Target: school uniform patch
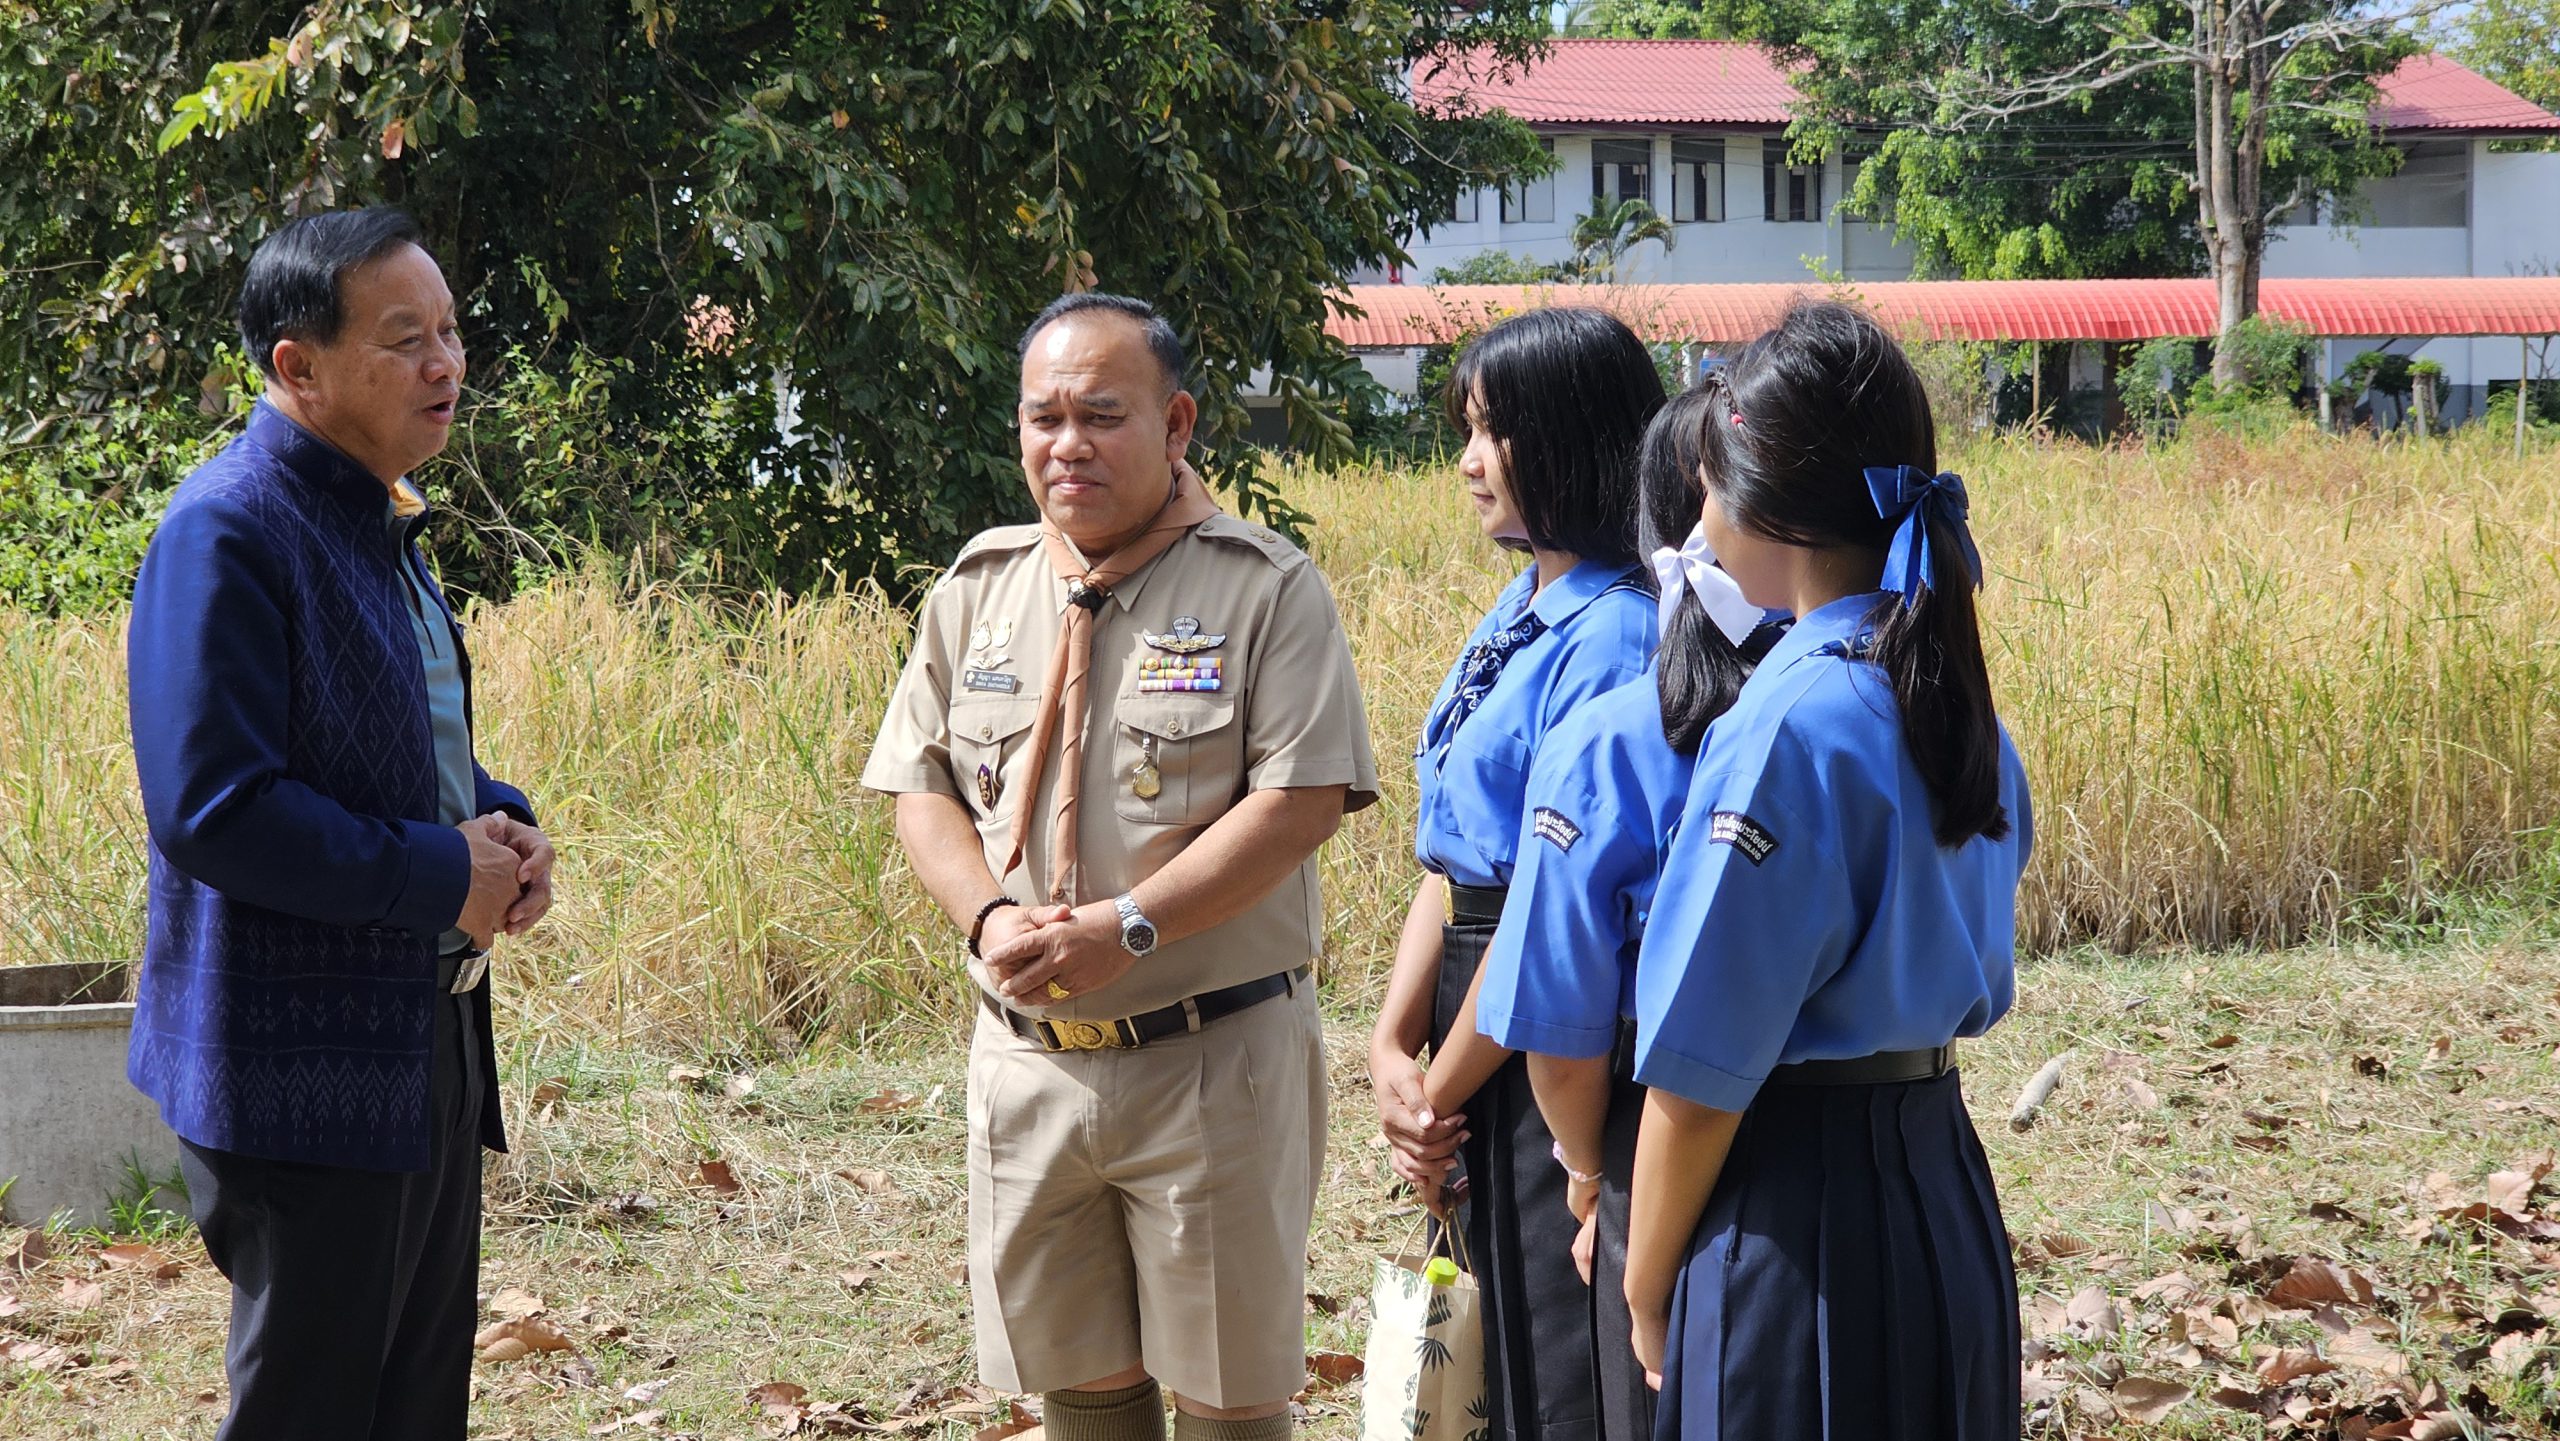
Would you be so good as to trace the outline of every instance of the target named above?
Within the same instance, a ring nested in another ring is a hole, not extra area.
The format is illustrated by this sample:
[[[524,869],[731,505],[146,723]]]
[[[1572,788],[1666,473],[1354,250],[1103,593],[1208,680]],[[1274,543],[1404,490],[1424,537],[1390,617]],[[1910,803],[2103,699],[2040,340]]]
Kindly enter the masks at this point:
[[[1584,834],[1578,825],[1554,809],[1541,806],[1534,812],[1533,827],[1536,834],[1562,851],[1569,852]]]
[[[1012,694],[1019,692],[1021,683],[1018,677],[998,671],[976,667],[965,669],[963,683],[964,690]]]
[[[1776,837],[1757,821],[1740,812],[1720,811],[1712,816],[1711,842],[1730,845],[1755,866],[1761,864],[1779,846]]]

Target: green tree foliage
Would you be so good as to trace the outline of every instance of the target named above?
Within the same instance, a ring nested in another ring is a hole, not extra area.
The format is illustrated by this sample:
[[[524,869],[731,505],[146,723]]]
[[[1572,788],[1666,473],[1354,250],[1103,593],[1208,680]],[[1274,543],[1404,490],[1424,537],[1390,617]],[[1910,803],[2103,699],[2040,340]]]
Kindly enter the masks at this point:
[[[1244,380],[1266,366],[1294,436],[1322,452],[1348,441],[1335,400],[1363,377],[1321,327],[1342,274],[1387,261],[1463,188],[1501,183],[1539,152],[1516,122],[1416,112],[1402,80],[1412,61],[1465,46],[1523,59],[1547,29],[1546,6],[1519,0],[1455,7],[1370,0],[1024,0],[795,0],[531,6],[484,0],[362,0],[199,6],[128,0],[0,0],[0,401],[16,414],[95,413],[123,401],[181,402],[224,381],[232,304],[246,252],[291,215],[381,199],[421,218],[463,303],[483,403],[503,398],[511,424],[476,486],[450,487],[485,526],[538,454],[559,459],[557,418],[585,406],[614,441],[654,458],[630,484],[603,487],[589,470],[541,501],[550,526],[619,547],[676,526],[716,533],[747,577],[802,585],[832,568],[878,574],[947,558],[965,533],[1025,508],[1012,452],[1013,337],[1039,304],[1093,284],[1158,298],[1193,347],[1211,467],[1247,512],[1287,525],[1298,517],[1247,468],[1214,462],[1242,434]]]
[[[1708,17],[1696,0],[1583,0],[1567,7],[1560,27],[1566,35],[1660,39],[1714,39],[1731,37]]]
[[[1815,158],[1836,144],[1859,167],[1843,203],[1852,214],[1889,219],[1914,254],[1915,273],[1973,278],[2100,277],[2195,273],[2204,258],[2197,213],[2194,91],[2183,69],[2165,65],[2014,115],[1986,119],[1965,100],[2074,73],[2103,74],[2128,55],[2127,26],[2151,26],[2175,40],[2188,20],[2186,5],[2021,5],[1998,0],[1690,0],[1703,31],[1769,43],[1792,65],[1806,102],[1789,134],[1799,156]],[[2363,46],[2348,54],[2305,54],[2281,87],[2271,122],[2264,191],[2284,204],[2337,191],[2396,164],[2396,155],[2374,143],[2363,120],[2372,75],[2397,57],[2389,47]]]
[[[1431,281],[1433,285],[1526,285],[1555,283],[1571,279],[1570,266],[1559,262],[1541,262],[1510,252],[1496,249],[1475,253],[1454,265],[1434,268]]]
[[[2560,108],[2560,0],[2473,0],[2448,12],[2442,48],[2468,67],[2545,108]]]

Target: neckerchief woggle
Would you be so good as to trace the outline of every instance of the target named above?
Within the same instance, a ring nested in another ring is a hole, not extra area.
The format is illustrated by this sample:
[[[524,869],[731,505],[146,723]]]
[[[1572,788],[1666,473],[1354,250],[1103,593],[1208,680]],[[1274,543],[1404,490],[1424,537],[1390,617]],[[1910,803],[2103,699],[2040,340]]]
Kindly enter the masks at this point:
[[[1881,588],[1896,592],[1906,605],[1916,604],[1922,592],[1934,585],[1935,559],[1930,533],[1932,521],[1943,522],[1960,547],[1961,557],[1975,589],[1983,582],[1983,565],[1968,525],[1969,503],[1961,478],[1952,472],[1933,475],[1907,463],[1897,467],[1866,467],[1864,476],[1879,518],[1899,521],[1885,563]]]
[[[1658,634],[1666,636],[1684,591],[1697,597],[1708,616],[1729,641],[1738,646],[1765,619],[1762,609],[1745,599],[1737,582],[1718,563],[1700,522],[1677,549],[1665,546],[1654,551],[1651,560],[1659,591]]]

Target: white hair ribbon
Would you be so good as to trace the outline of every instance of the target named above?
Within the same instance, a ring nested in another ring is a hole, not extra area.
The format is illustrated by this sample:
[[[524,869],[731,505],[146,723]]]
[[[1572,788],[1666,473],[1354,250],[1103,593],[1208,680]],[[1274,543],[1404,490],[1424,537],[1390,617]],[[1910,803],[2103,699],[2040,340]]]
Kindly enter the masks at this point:
[[[1666,635],[1684,590],[1696,595],[1709,618],[1733,644],[1739,645],[1763,620],[1763,610],[1746,599],[1736,581],[1719,566],[1702,524],[1695,526],[1679,548],[1661,547],[1653,553],[1652,564],[1659,588],[1659,627]]]

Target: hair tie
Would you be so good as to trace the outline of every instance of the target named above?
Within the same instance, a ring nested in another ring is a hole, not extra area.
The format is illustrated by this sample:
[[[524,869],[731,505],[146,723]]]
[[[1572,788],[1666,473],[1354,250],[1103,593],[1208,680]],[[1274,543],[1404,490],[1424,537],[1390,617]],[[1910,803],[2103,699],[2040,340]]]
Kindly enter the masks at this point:
[[[1931,475],[1907,463],[1897,467],[1867,467],[1863,473],[1879,518],[1899,521],[1884,567],[1884,588],[1898,592],[1905,604],[1916,604],[1922,591],[1934,585],[1935,562],[1929,533],[1931,521],[1943,522],[1955,536],[1963,562],[1977,590],[1983,582],[1983,566],[1968,525],[1969,503],[1961,478],[1952,472]]]
[[[1684,590],[1697,596],[1709,618],[1732,644],[1738,645],[1763,621],[1763,611],[1744,597],[1737,582],[1718,565],[1701,523],[1694,527],[1679,548],[1661,547],[1653,553],[1652,564],[1659,588],[1658,634],[1666,635]]]

